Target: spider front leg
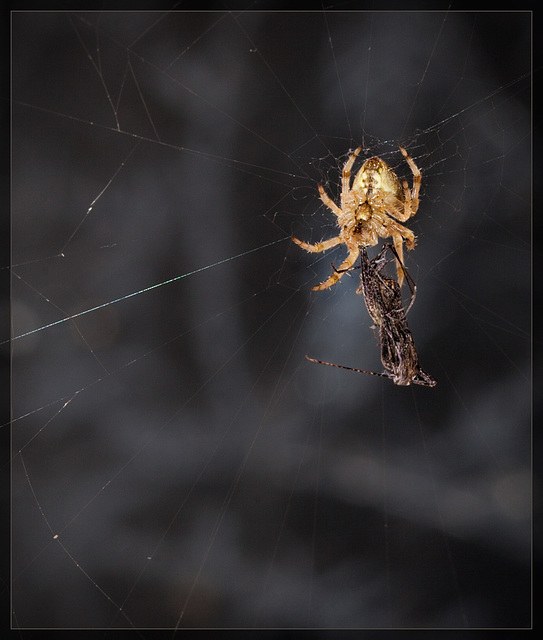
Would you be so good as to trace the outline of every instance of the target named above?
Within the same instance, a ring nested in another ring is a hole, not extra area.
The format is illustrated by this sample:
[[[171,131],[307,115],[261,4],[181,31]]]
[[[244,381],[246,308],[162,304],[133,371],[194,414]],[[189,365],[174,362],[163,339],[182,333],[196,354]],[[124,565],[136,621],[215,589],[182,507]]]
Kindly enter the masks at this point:
[[[354,163],[362,148],[363,147],[358,147],[353,153],[348,160],[344,166],[342,173],[342,192],[341,197],[343,206],[345,196],[347,195],[350,190],[350,184],[351,170]]]

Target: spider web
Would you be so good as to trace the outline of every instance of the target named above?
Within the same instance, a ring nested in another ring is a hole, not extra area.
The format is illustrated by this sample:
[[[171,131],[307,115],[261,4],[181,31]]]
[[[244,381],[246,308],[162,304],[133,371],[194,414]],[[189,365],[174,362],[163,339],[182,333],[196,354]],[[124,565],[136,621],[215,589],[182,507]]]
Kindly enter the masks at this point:
[[[522,627],[530,626],[530,267],[531,251],[530,12],[352,12],[340,6],[317,12],[29,12],[13,14],[12,405],[12,626],[19,629],[333,628]],[[397,147],[405,146],[422,171],[421,206],[409,225],[419,240],[405,263],[418,288],[409,318],[422,366],[439,382],[434,389],[395,387],[390,381],[307,363],[305,356],[380,372],[379,350],[353,276],[327,291],[311,292],[346,255],[343,247],[311,256],[289,241],[292,235],[313,243],[337,234],[332,214],[317,199],[319,182],[337,202],[342,165],[360,143],[365,158],[378,154],[406,179],[413,179]]]

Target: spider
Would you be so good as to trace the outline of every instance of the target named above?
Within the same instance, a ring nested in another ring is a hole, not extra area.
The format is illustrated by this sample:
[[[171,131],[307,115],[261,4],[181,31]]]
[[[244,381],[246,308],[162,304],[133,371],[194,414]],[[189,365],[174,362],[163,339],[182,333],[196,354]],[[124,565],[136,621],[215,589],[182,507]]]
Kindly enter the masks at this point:
[[[348,256],[336,271],[327,280],[311,289],[316,290],[326,289],[337,283],[344,273],[352,267],[360,253],[360,247],[376,246],[379,237],[386,238],[391,236],[398,256],[397,265],[398,284],[402,285],[404,274],[401,264],[403,260],[403,239],[410,250],[415,247],[415,237],[413,232],[400,224],[396,220],[404,222],[415,214],[419,206],[419,192],[421,181],[420,170],[404,148],[399,147],[413,174],[413,186],[411,191],[405,179],[401,182],[391,167],[378,157],[373,157],[365,161],[355,177],[351,188],[350,183],[351,169],[362,148],[357,148],[345,163],[342,173],[342,189],[340,199],[341,206],[336,205],[326,193],[322,185],[317,185],[321,200],[337,217],[337,223],[341,232],[335,237],[313,245],[292,237],[293,241],[308,252],[321,252],[340,244],[345,244],[349,252]]]

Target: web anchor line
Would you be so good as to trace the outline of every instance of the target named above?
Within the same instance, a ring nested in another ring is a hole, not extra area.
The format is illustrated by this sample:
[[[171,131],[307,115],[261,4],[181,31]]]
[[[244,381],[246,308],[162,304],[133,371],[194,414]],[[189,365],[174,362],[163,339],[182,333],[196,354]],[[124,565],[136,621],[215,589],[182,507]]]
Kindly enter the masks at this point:
[[[286,240],[290,240],[290,237],[284,237],[279,239],[224,259],[189,272],[139,290],[77,313],[73,315],[63,318],[45,325],[10,338],[14,341],[63,323],[112,305],[158,288],[204,271],[255,252],[270,246]],[[4,340],[1,344],[6,344],[10,340]]]

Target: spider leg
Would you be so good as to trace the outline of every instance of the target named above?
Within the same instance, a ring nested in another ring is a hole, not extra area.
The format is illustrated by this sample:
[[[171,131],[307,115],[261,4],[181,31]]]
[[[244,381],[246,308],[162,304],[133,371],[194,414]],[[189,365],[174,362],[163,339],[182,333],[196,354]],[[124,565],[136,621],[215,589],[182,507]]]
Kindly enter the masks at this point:
[[[330,248],[339,245],[344,241],[338,236],[322,242],[314,244],[307,243],[298,239],[294,237],[291,238],[294,242],[304,249],[309,252],[320,252],[325,251]]]
[[[406,221],[416,213],[416,209],[412,209],[412,204],[411,195],[407,186],[405,183],[406,194],[407,193],[405,201],[402,201],[397,198],[390,196],[384,199],[387,214],[402,222]]]
[[[361,147],[358,147],[353,153],[345,164],[342,173],[342,197],[349,192],[350,188],[350,182],[351,170],[354,163],[361,150]]]
[[[350,269],[356,260],[359,254],[359,250],[358,245],[351,245],[349,248],[349,253],[347,257],[338,269],[334,269],[334,273],[325,281],[319,285],[312,287],[312,290],[322,290],[330,287],[337,283],[344,274],[344,273]]]
[[[415,246],[415,236],[413,231],[398,223],[392,218],[388,217],[384,222],[379,222],[378,232],[381,237],[385,238],[389,236],[393,237],[397,235],[402,237],[405,241],[407,248],[411,251]],[[394,212],[387,210],[387,213],[393,214]],[[398,248],[396,241],[394,242],[396,249]],[[377,220],[375,220],[375,224],[377,225]]]
[[[404,213],[409,211],[412,216],[416,212],[412,210],[412,194],[406,179],[402,179],[402,184],[404,195]]]
[[[417,166],[413,160],[404,148],[400,146],[400,150],[402,154],[407,162],[413,174],[413,188],[410,197],[412,216],[418,210],[419,204],[419,193],[421,182],[421,173]],[[405,186],[404,189],[405,192]]]
[[[383,247],[383,249],[387,248],[393,253],[396,259],[397,265],[401,270],[405,278],[411,292],[411,296],[409,304],[405,312],[406,316],[413,305],[416,297],[417,288],[415,283],[413,279],[405,267],[402,259],[399,255],[394,245],[386,244]]]
[[[405,269],[403,265],[403,240],[402,236],[398,233],[393,233],[392,235],[396,257],[397,267],[397,275],[398,283],[401,287],[403,283]]]
[[[319,183],[318,188],[321,200],[336,216],[342,215],[342,211],[333,201],[326,193],[323,187]]]

